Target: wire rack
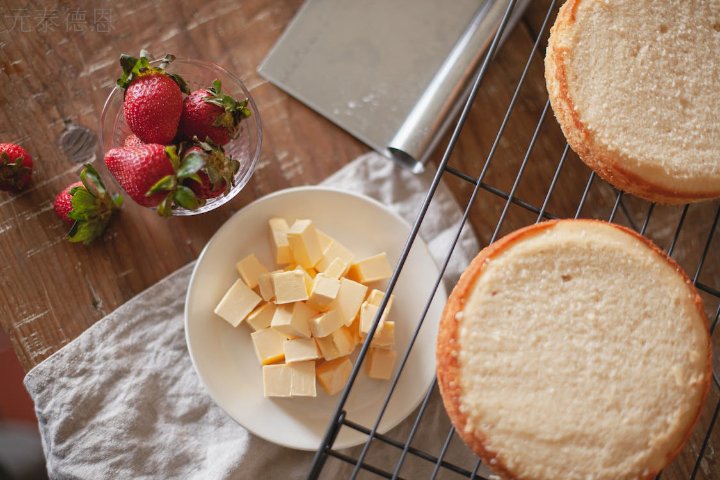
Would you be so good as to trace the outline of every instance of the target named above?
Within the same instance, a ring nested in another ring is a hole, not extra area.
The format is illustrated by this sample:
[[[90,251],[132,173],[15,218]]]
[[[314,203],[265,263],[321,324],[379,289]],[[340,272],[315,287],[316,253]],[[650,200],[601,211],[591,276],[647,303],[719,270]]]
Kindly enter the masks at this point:
[[[717,255],[712,255],[714,238],[720,216],[720,203],[716,202],[678,207],[657,206],[623,194],[608,185],[583,166],[566,143],[550,177],[551,168],[541,164],[549,181],[532,202],[519,195],[526,171],[537,160],[533,153],[548,116],[552,119],[550,104],[547,98],[524,151],[514,162],[506,162],[500,167],[506,170],[516,168],[514,177],[506,186],[492,181],[491,166],[509,129],[511,115],[516,108],[533,61],[542,56],[542,44],[558,6],[556,0],[550,1],[541,27],[507,106],[506,111],[478,174],[450,164],[453,151],[494,56],[516,3],[511,0],[492,42],[474,78],[469,96],[452,131],[432,182],[387,288],[392,293],[441,179],[453,183],[468,194],[463,216],[429,298],[407,349],[398,355],[398,367],[373,425],[361,425],[347,418],[345,407],[381,314],[386,306],[387,296],[361,350],[349,380],[340,398],[321,445],[315,455],[308,478],[320,478],[330,458],[346,463],[342,476],[355,479],[359,475],[392,479],[403,478],[404,468],[411,462],[425,463],[428,478],[493,478],[491,474],[469,450],[451,460],[448,454],[452,442],[461,443],[448,421],[446,430],[420,434],[432,398],[438,394],[435,380],[420,405],[410,418],[411,425],[402,438],[389,434],[379,434],[378,429],[435,295],[472,209],[477,203],[482,213],[495,212],[492,221],[484,221],[488,231],[478,233],[484,243],[491,244],[508,228],[514,228],[551,218],[590,216],[625,224],[658,243],[686,269],[703,297],[713,333],[720,315],[720,290],[714,281],[704,281],[704,266],[717,279]],[[720,429],[713,431],[720,409],[720,386],[717,375],[713,374],[713,386],[700,420],[681,455],[657,478],[720,478],[720,460],[715,461],[714,450],[720,443]],[[576,186],[580,194],[579,201],[570,207],[566,205],[555,213],[550,212],[553,194],[565,175],[564,184]],[[368,437],[362,447],[341,451],[332,448],[341,428],[350,428]],[[387,452],[382,465],[371,463],[369,453],[373,444],[379,444]],[[607,202],[607,211],[601,215],[596,205]],[[424,446],[415,445],[422,435]]]

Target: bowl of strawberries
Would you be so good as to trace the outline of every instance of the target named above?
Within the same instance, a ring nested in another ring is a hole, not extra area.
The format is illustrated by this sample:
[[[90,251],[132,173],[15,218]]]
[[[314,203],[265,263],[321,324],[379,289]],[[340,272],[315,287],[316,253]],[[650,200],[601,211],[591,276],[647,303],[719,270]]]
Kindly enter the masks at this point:
[[[120,59],[122,74],[104,106],[101,119],[101,141],[104,151],[104,164],[115,181],[129,197],[142,206],[155,209],[160,216],[182,216],[199,214],[215,209],[232,199],[249,182],[259,157],[262,143],[262,126],[257,108],[250,94],[239,78],[218,65],[200,60],[176,58],[170,54],[153,61],[145,51],[138,58],[123,54]]]

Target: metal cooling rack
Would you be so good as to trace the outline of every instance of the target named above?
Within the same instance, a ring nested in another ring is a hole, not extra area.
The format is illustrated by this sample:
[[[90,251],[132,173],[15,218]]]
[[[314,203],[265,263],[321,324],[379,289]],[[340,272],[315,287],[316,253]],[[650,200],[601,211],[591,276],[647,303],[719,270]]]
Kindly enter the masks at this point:
[[[402,478],[402,468],[411,457],[432,467],[431,479],[452,474],[459,477],[486,479],[492,478],[491,474],[481,474],[481,461],[476,457],[468,464],[446,460],[446,455],[455,433],[452,425],[447,432],[437,432],[437,453],[413,446],[431,397],[438,383],[434,381],[416,412],[412,427],[406,438],[399,440],[388,434],[378,434],[378,427],[393,394],[436,291],[439,286],[472,207],[481,191],[494,197],[502,203],[501,212],[487,244],[497,239],[511,208],[519,208],[533,216],[535,222],[560,217],[547,210],[562,171],[573,154],[566,143],[542,202],[529,202],[517,197],[518,188],[546,118],[551,111],[550,104],[547,100],[527,146],[511,188],[500,188],[485,179],[516,104],[534,57],[539,54],[543,38],[556,10],[556,0],[551,0],[543,22],[508,106],[504,117],[478,176],[474,176],[449,165],[451,155],[508,23],[517,0],[510,0],[499,28],[475,76],[470,93],[450,137],[429,190],[387,287],[389,293],[394,289],[440,181],[448,175],[469,183],[472,192],[465,206],[463,217],[435,283],[430,297],[426,301],[423,313],[408,347],[398,358],[399,367],[391,380],[389,391],[373,425],[361,425],[347,419],[345,408],[379,318],[385,308],[389,294],[383,301],[374,323],[361,349],[348,383],[340,396],[332,421],[314,458],[308,479],[319,478],[329,458],[334,458],[349,465],[347,478],[356,479],[360,474],[389,479]],[[720,434],[713,431],[720,409],[719,381],[714,372],[712,390],[700,420],[682,454],[669,468],[682,464],[671,473],[657,475],[672,478],[716,478],[708,469],[720,470],[708,453],[716,444],[710,438]],[[714,214],[705,203],[702,207],[702,224],[710,226],[707,235],[694,239],[700,253],[694,271],[686,268],[707,305],[717,304],[710,316],[712,335],[720,316],[720,288],[699,280],[709,254],[720,216],[720,203],[712,206]],[[630,211],[623,193],[607,185],[590,172],[585,181],[581,197],[574,213],[575,218],[580,217],[587,204],[592,186],[601,184],[612,193],[611,210],[606,219],[615,223],[622,214],[628,226],[645,235],[657,206],[634,199],[644,212],[639,217]],[[680,239],[689,236],[684,233],[688,215],[696,206],[677,207],[678,221],[663,225],[669,231],[667,253],[673,257]],[[341,451],[333,449],[335,439],[341,428],[349,428],[366,435],[367,439],[362,447]],[[382,443],[397,456],[391,468],[373,465],[368,460],[368,452],[373,441]]]

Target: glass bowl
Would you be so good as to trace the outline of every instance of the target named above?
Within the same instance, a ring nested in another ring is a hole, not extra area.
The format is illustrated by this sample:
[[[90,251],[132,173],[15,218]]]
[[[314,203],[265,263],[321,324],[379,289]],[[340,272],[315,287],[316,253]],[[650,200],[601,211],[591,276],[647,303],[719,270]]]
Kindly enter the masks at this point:
[[[228,193],[207,200],[204,205],[194,210],[175,207],[172,211],[172,216],[185,216],[201,214],[218,208],[232,199],[241,191],[251,178],[260,154],[262,142],[262,129],[260,117],[257,107],[251,95],[239,78],[218,65],[209,62],[193,59],[177,58],[165,69],[170,72],[179,74],[186,82],[191,92],[201,88],[209,88],[215,79],[220,79],[223,92],[239,99],[247,98],[252,115],[241,122],[239,135],[223,146],[226,154],[239,161],[240,167],[234,177],[235,184]],[[122,146],[125,138],[132,133],[125,121],[123,109],[124,91],[116,86],[109,95],[103,108],[101,119],[100,139],[104,154],[112,148]],[[110,174],[118,187],[123,190],[114,177]],[[161,60],[153,60],[151,64],[158,64]],[[109,173],[103,162],[103,167]]]

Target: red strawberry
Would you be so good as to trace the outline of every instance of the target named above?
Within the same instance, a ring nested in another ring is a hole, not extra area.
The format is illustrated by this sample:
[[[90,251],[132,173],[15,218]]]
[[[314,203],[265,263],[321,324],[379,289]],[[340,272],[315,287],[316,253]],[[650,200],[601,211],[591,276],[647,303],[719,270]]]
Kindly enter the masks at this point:
[[[123,146],[128,147],[135,147],[144,145],[144,144],[136,135],[130,134],[124,141]]]
[[[188,177],[184,182],[199,198],[205,200],[216,197],[228,191],[234,184],[234,176],[239,168],[239,162],[225,155],[222,147],[209,141],[205,142],[196,141],[191,146],[182,152],[182,157],[186,161],[192,157],[196,156],[202,159],[203,166],[201,170],[197,172],[197,177]]]
[[[185,158],[181,161],[177,154],[175,146],[165,146],[157,144],[148,144],[137,147],[121,147],[112,149],[105,154],[105,162],[109,170],[132,199],[142,206],[151,207],[157,206],[158,213],[163,216],[171,215],[173,206],[177,205],[187,209],[196,209],[202,204],[190,188],[181,184],[187,178],[196,176],[197,172],[204,166],[204,160],[196,156]]]
[[[25,188],[32,176],[33,164],[31,156],[25,149],[18,145],[11,143],[0,143],[0,190],[9,191],[19,191]]]
[[[237,136],[239,129],[240,122],[251,115],[251,110],[247,107],[248,99],[240,101],[221,92],[221,80],[214,80],[212,88],[196,90],[184,99],[182,115],[180,120],[179,129],[181,136],[189,140],[196,136],[201,142],[208,138],[218,145],[224,145]]]
[[[182,110],[183,100],[183,92],[189,92],[185,83],[179,75],[166,73],[165,68],[175,58],[171,55],[166,55],[157,67],[151,66],[148,57],[141,53],[140,59],[127,55],[121,55],[120,62],[124,72],[117,83],[120,87],[125,89],[125,94],[123,107],[125,119],[131,131],[144,143],[168,144],[175,138]]]
[[[54,200],[53,207],[56,213],[66,224],[71,226],[67,239],[72,242],[82,242],[87,245],[104,232],[114,212],[122,203],[122,197],[118,195],[111,195],[107,192],[101,179],[92,166],[88,164],[81,171],[81,177],[82,181],[73,183],[61,191]]]
[[[114,148],[108,151],[105,156],[105,162],[109,170],[129,196],[140,205],[148,207],[156,206],[165,198],[161,192],[148,196],[146,195],[152,186],[164,177],[176,173],[164,146],[159,144],[147,144],[137,147],[124,147]]]

